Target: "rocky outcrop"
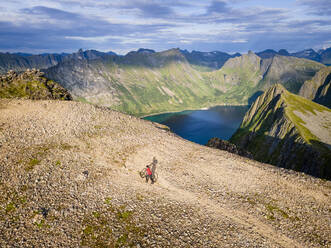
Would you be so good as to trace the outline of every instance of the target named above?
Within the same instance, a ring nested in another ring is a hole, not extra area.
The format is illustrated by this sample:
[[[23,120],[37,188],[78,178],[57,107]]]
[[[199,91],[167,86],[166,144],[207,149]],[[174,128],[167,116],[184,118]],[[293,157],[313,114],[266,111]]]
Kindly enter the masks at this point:
[[[195,144],[157,127],[153,123],[104,108],[72,101],[41,101],[0,99],[0,247],[202,247],[206,248],[219,247],[329,247],[331,242],[329,229],[331,182],[261,163],[224,151]],[[153,185],[145,183],[145,179],[140,177],[139,172],[152,162],[153,156],[158,160],[156,171],[158,179]]]
[[[64,100],[73,100],[69,92],[61,86],[55,82],[44,77],[44,73],[36,69],[29,69],[24,72],[17,74],[16,72],[10,71],[6,74],[0,76],[0,98],[21,98],[37,100],[55,99]]]
[[[330,89],[331,83],[331,66],[330,66],[320,70],[311,80],[307,80],[302,86],[300,90],[299,95],[318,103],[328,107],[331,108],[331,87]]]
[[[236,146],[236,145],[225,140],[220,139],[216,137],[214,137],[207,142],[206,146],[218,149],[227,151],[235,154],[249,158],[253,158],[253,157],[251,153],[241,148]]]
[[[268,90],[256,100],[244,117],[241,125],[229,141],[249,151],[253,154],[254,158],[260,161],[270,163],[284,168],[288,168],[304,172],[318,177],[331,178],[331,169],[330,165],[331,157],[330,153],[331,143],[331,130],[329,124],[331,120],[331,110],[325,107],[301,97],[288,92],[282,85],[275,85]]]

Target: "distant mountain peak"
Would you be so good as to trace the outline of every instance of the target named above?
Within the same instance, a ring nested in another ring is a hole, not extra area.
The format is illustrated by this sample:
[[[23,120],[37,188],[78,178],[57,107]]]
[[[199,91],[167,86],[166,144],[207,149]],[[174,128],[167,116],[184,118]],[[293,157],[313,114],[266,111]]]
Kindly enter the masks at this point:
[[[291,54],[285,49],[280,49],[278,52],[279,55],[288,56]]]
[[[139,48],[137,51],[137,53],[150,54],[155,53],[155,50],[142,48]]]

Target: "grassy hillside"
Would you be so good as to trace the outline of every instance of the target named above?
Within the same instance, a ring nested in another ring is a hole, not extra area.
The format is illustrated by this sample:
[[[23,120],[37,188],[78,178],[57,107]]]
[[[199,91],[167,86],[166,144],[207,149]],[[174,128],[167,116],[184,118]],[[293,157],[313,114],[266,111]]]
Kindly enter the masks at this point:
[[[13,71],[10,71],[6,74],[0,76],[0,98],[21,98],[38,100],[43,99],[43,100],[48,99],[71,100],[72,98],[68,91],[55,82],[44,77],[42,72],[38,70],[29,70],[19,74]]]
[[[323,106],[296,95],[289,92],[281,85],[275,85],[257,99],[246,114],[240,127],[235,134],[231,137],[230,141],[250,151],[257,160],[305,172],[317,176],[331,178],[331,158],[330,154],[331,136],[331,110]]]

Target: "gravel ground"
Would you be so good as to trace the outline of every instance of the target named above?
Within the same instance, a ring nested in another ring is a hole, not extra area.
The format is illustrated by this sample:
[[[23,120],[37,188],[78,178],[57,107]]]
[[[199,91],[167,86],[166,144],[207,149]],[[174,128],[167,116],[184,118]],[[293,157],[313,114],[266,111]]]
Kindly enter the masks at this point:
[[[330,216],[331,182],[261,163],[223,151],[201,146],[177,137],[163,126],[103,108],[75,102],[15,100],[0,100],[0,247],[331,247],[331,220]],[[159,180],[152,185],[140,177],[138,172],[152,161],[154,155],[158,160],[157,171]]]

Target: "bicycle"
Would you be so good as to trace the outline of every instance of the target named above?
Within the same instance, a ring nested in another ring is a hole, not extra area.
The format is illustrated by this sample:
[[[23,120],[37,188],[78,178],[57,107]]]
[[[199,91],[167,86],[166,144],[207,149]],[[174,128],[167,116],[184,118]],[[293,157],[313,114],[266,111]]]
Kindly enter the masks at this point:
[[[142,169],[139,173],[139,174],[141,178],[145,178],[146,176],[146,172],[147,168]],[[158,178],[158,175],[155,171],[152,175],[153,181],[156,182]]]

